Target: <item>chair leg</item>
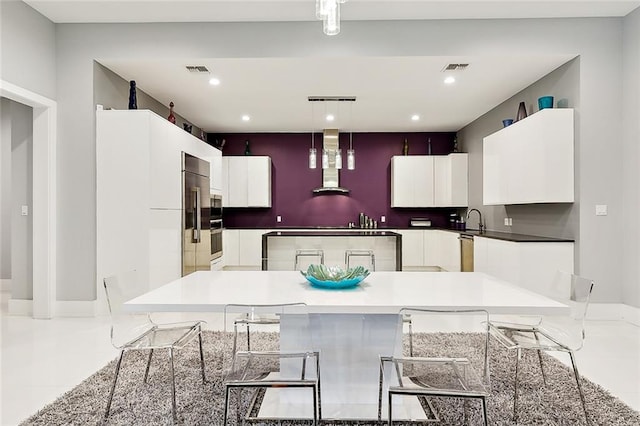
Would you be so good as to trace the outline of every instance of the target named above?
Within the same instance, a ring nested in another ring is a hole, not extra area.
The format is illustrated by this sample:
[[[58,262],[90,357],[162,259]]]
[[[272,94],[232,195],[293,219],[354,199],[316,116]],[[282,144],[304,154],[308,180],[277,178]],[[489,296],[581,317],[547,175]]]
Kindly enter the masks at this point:
[[[482,397],[481,399],[482,405],[483,425],[488,426],[487,413],[487,409],[486,398]]]
[[[514,388],[514,397],[513,412],[513,416],[514,422],[517,422],[517,409],[518,387],[518,376],[519,362],[521,355],[521,349],[517,348],[517,352],[515,369]]]
[[[225,386],[225,400],[224,407],[223,422],[223,426],[227,424],[229,405],[230,405],[230,388],[229,386]]]
[[[319,352],[315,352],[316,360],[316,373],[317,383],[318,405],[318,419],[322,420],[322,412],[321,389],[321,380]]]
[[[413,357],[413,335],[412,324],[412,320],[410,317],[408,322],[409,332],[409,351],[410,357]]]
[[[151,348],[149,355],[146,367],[144,378],[144,383],[146,384],[148,379],[148,375],[150,368],[150,366],[154,350],[152,349]]]
[[[574,354],[572,350],[569,353],[571,360],[580,396],[586,421],[588,425],[589,423],[589,419],[586,407],[586,404],[585,399],[580,381],[580,377],[575,360]]]
[[[388,426],[392,426],[392,394],[393,393],[389,392],[388,397]]]
[[[173,348],[170,348],[169,351],[170,370],[171,376],[171,380],[172,402],[172,411],[173,419],[177,421],[176,398],[175,380],[174,363],[174,357]]]
[[[543,379],[543,382],[546,387],[547,382],[544,368],[541,350],[537,350],[537,351],[539,362],[540,367]]]
[[[382,409],[381,411],[382,405],[382,399],[383,377],[383,373],[384,365],[382,360],[381,359],[380,366],[379,380],[378,401],[378,421],[381,421]]]
[[[202,337],[202,333],[201,326],[199,326],[199,330],[198,334],[199,338],[199,346],[200,354],[201,368],[202,378],[203,384],[206,383],[205,368],[204,361],[203,348]]]
[[[105,413],[104,417],[105,421],[108,418],[113,397],[116,385],[117,380],[119,373],[124,353],[124,348],[120,353],[118,360],[116,364],[116,367],[114,379],[110,393]]]
[[[317,386],[313,386],[312,388],[313,396],[313,426],[317,426],[318,424],[318,416],[317,412],[318,406],[318,399]]]
[[[248,323],[246,327],[247,329],[247,351],[251,351],[250,344],[250,327]]]

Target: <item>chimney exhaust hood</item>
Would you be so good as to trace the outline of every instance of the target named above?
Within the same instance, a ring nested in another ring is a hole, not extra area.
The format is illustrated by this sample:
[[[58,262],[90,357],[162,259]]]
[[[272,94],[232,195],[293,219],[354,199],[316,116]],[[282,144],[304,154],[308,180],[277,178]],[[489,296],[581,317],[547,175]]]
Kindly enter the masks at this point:
[[[348,194],[350,190],[339,186],[339,171],[335,166],[335,152],[337,152],[339,145],[339,133],[338,129],[325,129],[323,133],[323,149],[329,153],[328,158],[329,167],[322,170],[322,187],[313,189],[313,193],[316,195]]]

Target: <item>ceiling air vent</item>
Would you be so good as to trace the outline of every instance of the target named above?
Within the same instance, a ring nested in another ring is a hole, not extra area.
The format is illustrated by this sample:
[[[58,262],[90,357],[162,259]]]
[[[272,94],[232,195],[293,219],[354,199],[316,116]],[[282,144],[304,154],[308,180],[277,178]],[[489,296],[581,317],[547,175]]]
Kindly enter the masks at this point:
[[[470,65],[466,63],[461,63],[455,64],[457,63],[450,63],[452,64],[448,64],[442,71],[453,71],[455,70],[462,71],[465,69]]]
[[[198,65],[200,66],[193,66],[187,65],[186,68],[189,72],[194,73],[209,73],[209,71],[206,66]]]

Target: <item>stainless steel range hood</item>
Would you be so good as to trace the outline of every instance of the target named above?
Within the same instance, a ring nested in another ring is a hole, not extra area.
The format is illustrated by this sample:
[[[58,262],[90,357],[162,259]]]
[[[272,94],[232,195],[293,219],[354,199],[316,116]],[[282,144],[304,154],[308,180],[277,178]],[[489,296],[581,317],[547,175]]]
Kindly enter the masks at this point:
[[[337,152],[339,145],[339,133],[338,129],[325,129],[323,133],[323,149],[329,153],[329,167],[322,170],[322,186],[313,190],[313,193],[317,195],[344,194],[348,194],[350,190],[339,186],[339,171],[335,166],[335,153]]]

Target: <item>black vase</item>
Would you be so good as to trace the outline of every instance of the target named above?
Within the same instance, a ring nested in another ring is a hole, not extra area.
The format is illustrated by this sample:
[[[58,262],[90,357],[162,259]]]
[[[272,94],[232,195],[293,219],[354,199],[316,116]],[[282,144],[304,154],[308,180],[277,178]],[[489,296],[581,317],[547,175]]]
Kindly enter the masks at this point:
[[[519,121],[527,117],[527,113],[526,109],[525,104],[524,102],[520,102],[518,109],[518,110],[515,121]]]
[[[131,109],[137,109],[136,87],[136,82],[132,80],[133,81],[130,81],[129,104],[128,108]]]

